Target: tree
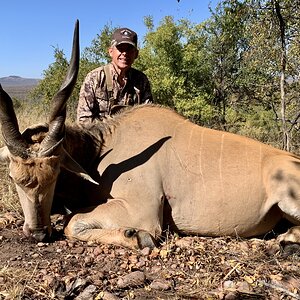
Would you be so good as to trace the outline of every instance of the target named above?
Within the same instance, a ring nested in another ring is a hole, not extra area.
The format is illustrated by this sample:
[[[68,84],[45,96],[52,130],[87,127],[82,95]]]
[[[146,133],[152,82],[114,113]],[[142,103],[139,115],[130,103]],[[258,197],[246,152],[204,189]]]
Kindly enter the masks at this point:
[[[246,58],[248,67],[252,69],[251,73],[256,74],[254,77],[257,83],[253,82],[253,86],[256,86],[256,96],[273,108],[275,119],[282,124],[280,125],[282,136],[282,148],[286,150],[293,150],[292,141],[297,141],[297,127],[299,127],[299,113],[300,107],[299,100],[299,82],[298,78],[299,70],[299,14],[300,6],[298,2],[287,0],[269,0],[265,1],[257,0],[247,0],[248,6],[252,9],[251,18],[251,22],[249,22],[248,33],[250,36],[251,44]],[[259,73],[260,80],[256,80]]]
[[[148,31],[145,37],[144,47],[140,51],[140,58],[136,61],[135,66],[146,73],[150,80],[154,97],[156,102],[165,105],[173,107],[181,113],[198,123],[205,123],[210,124],[216,113],[210,104],[209,95],[211,90],[210,77],[210,66],[208,62],[205,47],[206,38],[202,24],[193,24],[187,20],[181,20],[176,23],[172,17],[166,16],[160,23],[158,27],[154,30],[153,19],[147,16],[144,21]]]
[[[68,102],[69,110],[69,116],[73,121],[75,118],[76,110],[80,88],[84,79],[88,72],[102,64],[106,63],[109,59],[108,51],[107,50],[110,44],[111,36],[114,28],[108,25],[106,25],[97,37],[92,41],[91,46],[84,49],[80,63],[80,67],[77,82],[74,88],[74,90]],[[54,48],[54,57],[55,61],[43,72],[43,80],[41,80],[39,84],[30,95],[35,99],[42,99],[42,104],[47,107],[53,96],[59,89],[60,85],[64,78],[68,67],[68,61],[63,51],[57,47],[58,48]]]
[[[41,80],[38,86],[34,90],[32,94],[33,97],[36,98],[43,96],[43,100],[44,104],[49,105],[50,102],[55,92],[59,90],[60,85],[64,78],[68,67],[68,62],[65,56],[63,50],[58,48],[54,48],[54,55],[55,61],[49,65],[48,69],[43,71],[43,80]]]
[[[148,31],[145,37],[144,47],[140,49],[139,58],[134,65],[147,74],[151,82],[153,94],[154,93],[156,102],[174,107],[174,95],[177,87],[182,85],[181,67],[182,59],[182,46],[180,40],[181,34],[172,17],[165,17],[158,28],[154,31],[153,21],[151,17],[147,17],[145,20],[145,24],[147,25]]]
[[[241,73],[241,65],[245,51],[247,51],[248,45],[244,35],[244,32],[247,20],[247,8],[245,4],[240,1],[232,0],[219,2],[214,13],[212,10],[212,17],[206,22],[205,27],[208,36],[206,49],[209,54],[209,59],[211,66],[211,78],[214,89],[212,103],[217,106],[219,111],[220,124],[223,129],[228,129],[226,117],[227,117],[227,111],[230,105],[231,100],[237,95],[241,98],[243,95],[242,90],[239,85],[239,80]]]
[[[87,61],[97,64],[104,64],[110,61],[110,57],[108,53],[108,49],[110,45],[111,39],[111,37],[113,33],[116,29],[116,27],[114,27],[110,24],[109,26],[108,24],[104,26],[104,27],[96,37],[96,38],[92,40],[91,45],[91,46],[84,49],[83,54],[83,58]]]

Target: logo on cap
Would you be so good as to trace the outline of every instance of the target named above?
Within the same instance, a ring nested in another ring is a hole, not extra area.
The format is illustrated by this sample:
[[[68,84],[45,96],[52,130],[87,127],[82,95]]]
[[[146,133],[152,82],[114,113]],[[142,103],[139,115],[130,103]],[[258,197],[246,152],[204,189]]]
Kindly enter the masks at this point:
[[[121,33],[123,36],[130,38],[131,34],[131,32],[125,29],[126,30],[122,30]]]

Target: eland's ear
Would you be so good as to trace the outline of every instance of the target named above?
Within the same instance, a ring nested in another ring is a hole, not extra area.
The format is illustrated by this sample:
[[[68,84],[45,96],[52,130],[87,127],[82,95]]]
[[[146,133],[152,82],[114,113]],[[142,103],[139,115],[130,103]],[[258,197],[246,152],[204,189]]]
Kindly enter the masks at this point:
[[[5,147],[0,148],[0,164],[7,164],[5,163],[9,162],[10,158],[9,160],[10,155],[9,157],[9,151],[7,147],[8,146],[3,146]]]
[[[69,171],[84,179],[89,181],[97,185],[99,185],[99,183],[92,179],[92,177],[82,168],[80,164],[79,164],[70,156],[66,150],[62,147],[62,151],[61,155],[62,155],[61,163],[61,167],[64,168]]]

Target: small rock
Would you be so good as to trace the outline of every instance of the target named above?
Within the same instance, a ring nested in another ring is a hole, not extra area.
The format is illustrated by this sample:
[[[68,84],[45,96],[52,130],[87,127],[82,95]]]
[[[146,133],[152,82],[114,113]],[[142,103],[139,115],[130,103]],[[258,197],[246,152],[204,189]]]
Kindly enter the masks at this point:
[[[87,281],[85,279],[77,278],[74,282],[70,283],[66,288],[67,292],[69,293],[74,292],[72,291],[79,289],[77,288],[84,287],[86,285]]]
[[[94,281],[102,281],[105,276],[103,272],[99,271],[98,271],[92,275],[93,282]]]
[[[151,249],[148,247],[146,247],[141,250],[140,251],[143,256],[147,256],[151,253]]]
[[[65,240],[61,240],[56,242],[59,246],[66,247],[68,244],[69,243]]]
[[[76,300],[92,300],[94,299],[94,295],[97,290],[97,288],[96,286],[91,284],[92,285],[87,286],[75,299]]]
[[[143,272],[139,271],[136,271],[121,277],[117,280],[117,284],[118,288],[124,288],[136,286],[144,284],[145,279],[145,275]]]
[[[119,300],[119,298],[113,294],[106,291],[101,291],[95,298],[95,299],[108,300]]]
[[[17,220],[16,223],[17,226],[22,226],[24,221],[22,220]]]
[[[234,282],[230,280],[226,280],[225,282],[224,280],[223,287],[225,289],[230,289],[235,287],[235,286]]]
[[[127,253],[126,249],[120,248],[121,249],[116,249],[115,252],[117,255],[124,257]]]
[[[34,259],[38,258],[39,256],[39,254],[38,253],[34,253],[34,255],[33,253],[31,257]]]
[[[94,246],[95,244],[95,242],[93,241],[88,241],[87,244],[89,246]]]
[[[196,259],[195,256],[190,256],[189,258],[190,262],[194,263],[195,261],[196,263]]]
[[[56,281],[54,277],[49,275],[45,275],[44,277],[43,275],[43,279],[44,283],[43,282],[44,287],[48,288],[52,286],[54,286]]]
[[[89,273],[87,269],[83,269],[79,271],[78,270],[78,274],[77,272],[78,276],[82,276],[83,277],[87,275]]]
[[[153,281],[150,285],[151,288],[155,290],[162,290],[160,291],[169,290],[171,287],[171,283],[169,281],[162,279],[157,279]]]
[[[182,238],[178,240],[175,243],[176,246],[181,248],[188,249],[192,246],[193,241],[190,239],[186,238]]]
[[[138,261],[137,255],[131,255],[128,259],[132,264],[136,264]]]
[[[127,263],[122,263],[120,266],[121,269],[126,269],[128,267]]]
[[[250,285],[245,281],[241,282],[239,282],[236,284],[236,288],[240,291],[246,292],[250,292],[251,290]]]
[[[146,263],[144,259],[142,257],[136,264],[136,268],[141,268],[146,265]]]
[[[224,299],[227,300],[238,300],[239,298],[239,296],[237,292],[229,292],[225,297]]]
[[[91,256],[86,256],[84,259],[85,265],[88,266],[92,264],[94,260]]]
[[[69,241],[68,244],[69,247],[72,248],[75,246],[75,241]]]
[[[83,254],[84,252],[84,247],[77,247],[73,249],[72,250],[72,254]]]
[[[93,254],[96,256],[100,255],[102,252],[103,252],[101,247],[99,246],[98,246],[94,248]]]

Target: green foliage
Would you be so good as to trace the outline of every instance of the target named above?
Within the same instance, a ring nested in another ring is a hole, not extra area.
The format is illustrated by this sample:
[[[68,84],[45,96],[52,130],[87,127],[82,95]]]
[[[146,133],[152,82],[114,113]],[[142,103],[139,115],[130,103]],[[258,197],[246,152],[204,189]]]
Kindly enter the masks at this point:
[[[182,46],[180,41],[181,35],[176,25],[171,17],[166,17],[156,31],[152,31],[153,25],[149,16],[146,20],[149,30],[145,38],[144,46],[140,51],[140,58],[135,62],[135,67],[145,72],[148,76],[152,85],[153,93],[157,102],[162,104],[169,105],[174,107],[173,99],[177,86],[181,84],[182,80],[181,68],[182,60]]]
[[[184,99],[178,99],[175,103],[175,107],[177,111],[188,118],[195,123],[205,126],[210,127],[208,126],[212,127],[215,125],[214,122],[218,115],[218,112],[215,106],[208,104],[206,99],[202,96],[197,96],[199,97],[191,97],[189,100],[188,98]]]
[[[80,60],[80,67],[77,82],[74,88],[74,90],[68,102],[68,115],[71,120],[76,120],[76,110],[80,88],[85,77],[89,71],[99,66],[99,64],[107,62],[109,58],[107,50],[110,44],[111,35],[115,28],[108,25],[107,24],[97,37],[92,41],[91,46],[83,50],[82,58]],[[44,77],[33,91],[31,95],[36,105],[42,107],[46,107],[48,108],[52,98],[59,89],[65,77],[69,63],[63,51],[58,48],[54,48],[54,57],[55,61],[49,65],[48,69],[43,72]]]
[[[135,66],[146,73],[150,80],[152,87],[152,91],[156,102],[165,105],[171,106],[190,119],[200,124],[213,124],[212,119],[215,119],[214,108],[211,106],[208,95],[212,90],[212,86],[210,83],[211,66],[209,63],[205,47],[207,38],[202,24],[195,25],[187,20],[182,20],[175,22],[172,17],[168,16],[163,19],[154,32],[153,18],[149,17],[145,18],[145,24],[148,29],[145,39],[144,46],[140,51],[140,57],[136,62]]]
[[[43,97],[44,103],[48,105],[56,92],[58,91],[61,84],[62,83],[66,73],[68,65],[68,62],[64,55],[63,51],[58,48],[54,48],[54,54],[55,62],[50,65],[47,70],[43,72],[44,78],[39,84],[37,88],[32,92],[32,97],[37,99],[38,98]]]
[[[55,61],[44,72],[44,78],[40,82],[38,86],[33,90],[30,96],[34,99],[35,104],[40,107],[44,107],[48,108],[54,95],[59,89],[65,77],[69,63],[64,54],[62,50],[55,48],[54,51],[54,55]],[[88,72],[95,68],[99,66],[96,62],[92,62],[85,58],[80,59],[80,67],[77,82],[74,88],[74,90],[68,102],[68,113],[71,120],[76,120],[76,111],[78,99],[80,88],[85,77]]]
[[[269,144],[273,144],[273,146],[280,147],[279,138],[279,132],[276,120],[274,117],[274,113],[271,109],[267,110],[264,106],[260,105],[250,106],[247,110],[240,111],[229,107],[227,114],[227,127],[228,131],[239,134],[244,135],[249,137]]]
[[[298,1],[282,0],[271,0],[267,1],[255,0],[256,1],[249,0],[245,3],[252,9],[247,26],[247,30],[246,34],[249,40],[249,50],[245,56],[243,70],[249,72],[248,77],[253,87],[253,92],[260,101],[267,103],[273,107],[278,125],[282,133],[283,147],[288,150],[291,144],[295,144],[296,140],[294,139],[297,120],[299,109],[299,101],[296,95],[298,91],[295,87],[295,82],[298,82],[299,66],[299,39],[300,35],[299,26],[299,18],[300,6]],[[259,34],[256,33],[259,28]]]
[[[206,49],[211,67],[211,79],[213,87],[213,103],[219,108],[219,121],[226,129],[226,124],[227,110],[230,106],[230,99],[235,92],[241,93],[238,84],[241,74],[240,66],[243,58],[244,53],[247,49],[247,41],[244,36],[245,26],[247,19],[247,8],[241,1],[233,0],[229,0],[227,1],[223,1],[218,4],[215,12],[212,12],[212,16],[205,24],[205,30],[208,37],[207,40]]]
[[[225,0],[219,2],[211,17],[204,22],[195,24],[185,19],[176,21],[170,16],[166,16],[155,26],[152,16],[145,16],[144,23],[147,31],[143,40],[139,37],[140,52],[134,66],[142,71],[149,77],[155,102],[172,107],[179,112],[198,124],[243,134],[280,147],[282,130],[282,84],[280,87],[280,77],[282,73],[282,47],[278,17],[273,6],[279,4],[285,24],[286,54],[286,66],[284,88],[286,100],[285,118],[293,145],[292,149],[296,152],[299,147],[300,110],[299,91],[299,66],[300,17],[299,19],[300,6],[297,1],[285,0]],[[77,84],[69,102],[71,118],[75,118],[78,95],[83,79],[90,70],[110,60],[107,51],[114,28],[111,24],[105,26],[92,42],[90,47],[83,50]],[[44,78],[33,94],[45,104],[49,103],[63,80],[68,64],[67,60],[61,50],[55,48],[54,53],[55,60],[44,73]]]
[[[96,38],[92,40],[91,45],[91,46],[84,49],[83,54],[83,58],[87,61],[97,64],[104,64],[110,61],[110,57],[107,50],[110,46],[111,41],[111,37],[116,28],[117,27],[113,27],[110,23],[110,25],[105,25],[103,29],[101,30],[100,34],[98,34]]]

